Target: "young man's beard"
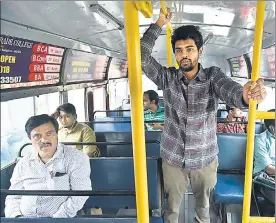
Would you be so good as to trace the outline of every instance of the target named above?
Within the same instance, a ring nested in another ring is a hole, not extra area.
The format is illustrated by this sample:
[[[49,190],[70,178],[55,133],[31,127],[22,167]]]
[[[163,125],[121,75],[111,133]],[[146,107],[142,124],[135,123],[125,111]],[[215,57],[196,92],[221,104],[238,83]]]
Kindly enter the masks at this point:
[[[186,58],[184,59],[182,59],[179,64],[180,68],[183,72],[189,72],[193,70],[194,68],[194,67],[191,60]],[[184,61],[187,60],[189,61],[189,65],[183,66],[182,65],[182,61]]]

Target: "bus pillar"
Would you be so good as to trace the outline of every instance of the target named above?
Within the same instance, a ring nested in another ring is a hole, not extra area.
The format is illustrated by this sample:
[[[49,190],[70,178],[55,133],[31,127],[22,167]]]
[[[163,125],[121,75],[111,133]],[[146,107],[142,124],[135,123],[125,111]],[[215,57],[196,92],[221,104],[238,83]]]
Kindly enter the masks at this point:
[[[133,155],[134,163],[135,183],[136,199],[137,215],[137,223],[149,223],[149,213],[148,194],[147,171],[146,161],[145,138],[143,106],[142,79],[141,56],[140,43],[139,22],[138,11],[136,7],[134,2],[130,1],[124,1],[124,10],[126,29],[126,36],[127,50],[129,82],[130,91],[131,109],[132,138],[133,144]]]

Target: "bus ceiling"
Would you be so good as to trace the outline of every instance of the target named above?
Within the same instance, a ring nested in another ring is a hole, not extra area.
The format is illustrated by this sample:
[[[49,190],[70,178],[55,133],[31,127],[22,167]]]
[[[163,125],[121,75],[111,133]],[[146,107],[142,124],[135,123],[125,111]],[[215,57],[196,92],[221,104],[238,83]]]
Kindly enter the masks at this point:
[[[119,58],[126,59],[126,45],[124,21],[124,2],[116,1],[111,2],[103,1],[5,1],[1,3],[1,22],[2,34],[18,37],[24,37],[31,40],[44,42],[68,48],[91,52],[96,54]],[[252,50],[254,35],[255,18],[256,8],[256,1],[167,1],[166,5],[171,8],[174,13],[172,21],[172,27],[176,28],[184,24],[193,24],[199,26],[204,38],[212,36],[204,47],[203,55],[222,55],[227,58],[244,54]],[[265,21],[263,39],[263,48],[269,47],[275,43],[275,2],[271,1],[266,1]],[[154,22],[159,14],[160,6],[160,1],[153,1],[153,17],[149,18],[139,17],[140,31],[141,37],[151,22]],[[154,49],[153,56],[166,55],[166,38],[164,29],[163,34],[158,40]]]

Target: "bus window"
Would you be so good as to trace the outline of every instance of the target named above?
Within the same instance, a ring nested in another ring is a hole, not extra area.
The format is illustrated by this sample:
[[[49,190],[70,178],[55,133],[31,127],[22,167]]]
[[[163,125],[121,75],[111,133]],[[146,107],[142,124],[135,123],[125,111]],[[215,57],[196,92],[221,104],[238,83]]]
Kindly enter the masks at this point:
[[[113,80],[115,81],[109,81],[109,96],[110,110],[112,110],[116,109],[122,105],[122,103],[123,99],[127,98],[128,86],[128,82],[127,80],[123,80],[119,81],[117,80]]]
[[[275,107],[275,88],[269,87],[265,87],[266,89],[267,95],[264,101],[258,105],[258,110],[261,111],[266,111],[270,109],[274,109]]]
[[[115,97],[116,104],[116,108],[117,108],[122,105],[122,101],[127,97],[127,94],[126,94],[128,86],[128,82],[126,81],[121,81],[116,83],[116,99]]]
[[[84,104],[86,103],[84,99],[85,97],[85,89],[76,89],[68,91],[68,102],[74,105],[76,109],[77,115],[77,119],[79,122],[83,122],[86,121],[85,114],[85,106]]]
[[[94,110],[94,112],[97,111],[102,110],[106,110],[106,99],[105,88],[103,87],[99,88],[95,88],[93,91]],[[106,117],[106,113],[104,112],[97,112],[95,115],[95,117]]]
[[[146,75],[142,75],[142,86],[143,92],[150,90],[153,90],[157,92],[158,90],[158,88],[156,84],[153,84],[155,83],[151,81]]]
[[[12,162],[17,158],[18,152],[21,146],[26,143],[30,142],[29,138],[25,132],[25,124],[28,118],[34,115],[34,100],[32,96],[27,98],[23,98],[9,101],[5,102],[1,102],[1,168],[7,165]],[[27,149],[31,149],[30,147]]]
[[[59,92],[54,92],[56,93],[53,93],[41,95],[39,97],[35,97],[35,113],[36,115],[45,114],[52,114],[56,109],[59,105],[60,103]]]

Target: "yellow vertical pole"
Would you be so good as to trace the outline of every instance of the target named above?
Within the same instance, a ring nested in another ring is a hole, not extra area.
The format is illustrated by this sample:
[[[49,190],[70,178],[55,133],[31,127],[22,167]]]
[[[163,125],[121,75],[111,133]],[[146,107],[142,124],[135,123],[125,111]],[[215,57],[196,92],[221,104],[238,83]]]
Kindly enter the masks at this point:
[[[172,67],[172,52],[171,37],[171,28],[168,24],[166,27],[166,39],[167,45],[166,43],[167,47],[167,63],[168,67]]]
[[[248,128],[247,139],[246,162],[245,174],[244,193],[243,210],[242,223],[249,223],[250,215],[251,194],[252,186],[252,171],[253,167],[254,145],[255,128],[256,108],[257,103],[256,100],[250,100],[249,107],[249,113]],[[252,81],[256,81],[259,77],[260,65],[261,54],[262,44],[263,29],[265,9],[265,1],[257,1],[257,7],[255,23],[254,42],[253,52],[252,71]]]
[[[127,51],[128,65],[129,82],[130,90],[131,110],[132,130],[133,152],[136,196],[137,218],[137,223],[149,223],[148,185],[147,180],[146,153],[145,148],[145,139],[144,124],[143,107],[142,100],[143,96],[142,91],[142,79],[141,58],[140,41],[139,26],[139,22],[138,11],[132,1],[124,1],[124,11],[125,19]]]
[[[179,66],[175,57],[175,68],[178,69],[179,69]]]

